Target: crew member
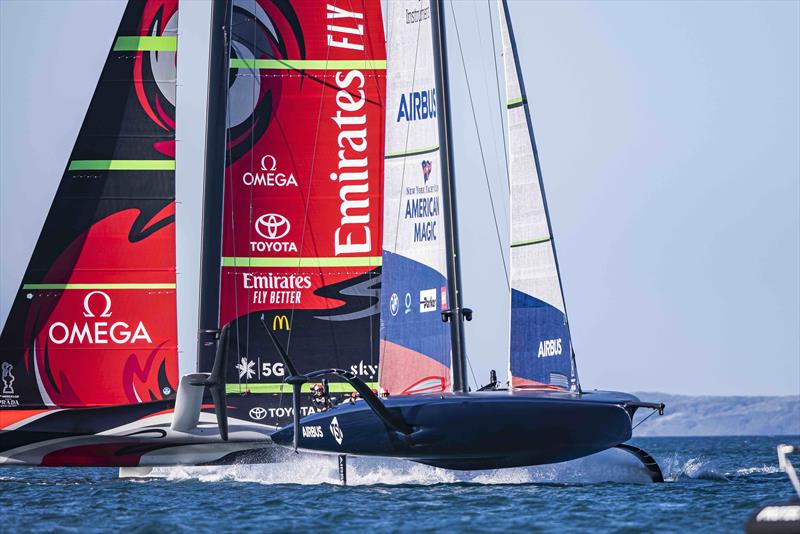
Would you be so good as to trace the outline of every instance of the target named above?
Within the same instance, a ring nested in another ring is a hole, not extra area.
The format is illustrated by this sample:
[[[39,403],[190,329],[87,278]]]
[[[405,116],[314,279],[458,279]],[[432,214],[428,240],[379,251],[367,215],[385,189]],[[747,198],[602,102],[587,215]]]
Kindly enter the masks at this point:
[[[312,385],[311,389],[312,397],[312,402],[314,407],[317,412],[326,411],[331,407],[331,403],[329,397],[325,393],[323,385],[318,383]]]

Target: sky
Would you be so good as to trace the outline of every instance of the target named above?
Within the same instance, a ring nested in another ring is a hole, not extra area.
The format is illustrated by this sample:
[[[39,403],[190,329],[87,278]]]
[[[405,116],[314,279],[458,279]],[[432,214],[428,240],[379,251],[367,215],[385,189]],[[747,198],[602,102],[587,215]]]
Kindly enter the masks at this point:
[[[800,2],[558,2],[509,1],[538,146],[580,376],[583,388],[721,395],[800,394]],[[0,323],[4,323],[76,137],[125,5],[109,0],[0,0]],[[465,304],[476,312],[466,331],[471,383],[485,383],[492,367],[503,377],[507,368],[509,295],[503,264],[508,262],[508,191],[494,66],[497,59],[497,16],[494,2],[464,0],[447,7],[455,154]],[[210,4],[202,0],[183,0],[180,13],[177,136],[179,344],[183,371],[194,361],[199,243]]]

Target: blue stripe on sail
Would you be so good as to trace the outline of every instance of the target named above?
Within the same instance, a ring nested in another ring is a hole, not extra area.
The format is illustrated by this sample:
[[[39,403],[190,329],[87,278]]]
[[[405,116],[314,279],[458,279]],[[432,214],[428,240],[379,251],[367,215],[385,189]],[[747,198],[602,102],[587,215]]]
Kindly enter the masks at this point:
[[[511,349],[510,360],[511,376],[548,384],[564,385],[551,380],[551,373],[557,373],[569,380],[572,376],[569,334],[564,313],[551,305],[513,288],[511,303]]]
[[[384,250],[383,255],[381,289],[381,338],[428,356],[449,368],[450,364],[450,334],[449,325],[441,320],[442,302],[442,289],[446,284],[446,278],[435,269],[400,255]],[[430,300],[430,295],[435,295],[435,303]],[[430,311],[420,311],[423,307]]]

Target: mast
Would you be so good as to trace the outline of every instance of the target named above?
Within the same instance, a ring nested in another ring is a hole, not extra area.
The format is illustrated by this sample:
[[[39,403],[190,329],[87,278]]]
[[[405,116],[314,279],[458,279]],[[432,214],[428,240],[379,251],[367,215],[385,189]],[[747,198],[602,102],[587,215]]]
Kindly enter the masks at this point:
[[[437,115],[440,149],[442,153],[442,193],[444,208],[444,215],[447,273],[448,277],[447,292],[450,308],[443,313],[443,320],[449,321],[451,328],[453,392],[466,392],[468,386],[464,346],[464,316],[471,320],[471,310],[462,309],[459,241],[458,236],[455,182],[453,178],[454,168],[451,133],[452,127],[450,108],[449,74],[446,45],[446,23],[444,17],[443,0],[431,0],[431,17],[435,80],[437,99],[437,107],[440,111]]]
[[[524,111],[528,133],[532,149],[544,210],[559,286],[564,309],[564,316],[567,330],[569,334],[569,324],[566,303],[563,292],[563,287],[552,228],[551,220],[545,192],[535,135],[533,130],[530,109],[527,102],[527,95],[521,69],[518,52],[507,0],[500,0],[513,56],[514,65],[520,90],[521,104]],[[570,349],[573,373],[578,391],[580,391],[580,383],[578,379],[574,350],[572,346],[570,334]]]
[[[198,330],[197,371],[210,373],[215,357],[217,336],[219,329],[219,316],[223,199],[223,189],[225,168],[229,40],[232,5],[231,0],[214,0],[212,5],[206,135],[206,155],[204,173],[200,283]]]

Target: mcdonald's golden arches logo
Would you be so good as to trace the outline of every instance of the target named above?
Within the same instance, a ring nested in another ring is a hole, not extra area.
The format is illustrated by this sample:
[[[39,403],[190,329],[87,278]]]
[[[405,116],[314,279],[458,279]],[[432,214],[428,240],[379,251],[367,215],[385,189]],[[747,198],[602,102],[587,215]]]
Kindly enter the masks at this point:
[[[291,329],[290,323],[288,317],[285,315],[277,315],[273,317],[272,327],[273,331],[279,330],[283,330],[290,331]]]

